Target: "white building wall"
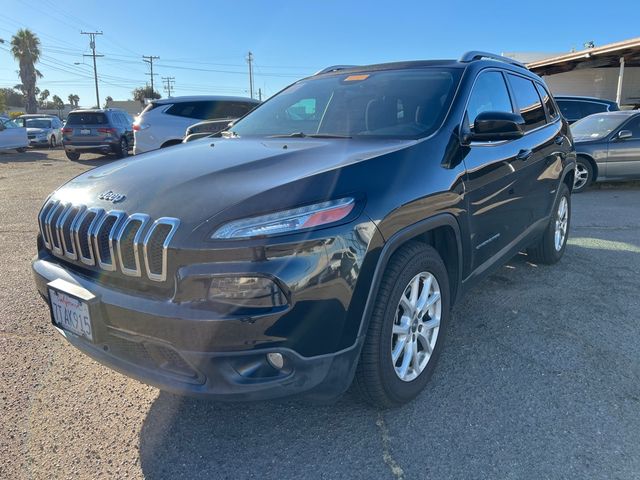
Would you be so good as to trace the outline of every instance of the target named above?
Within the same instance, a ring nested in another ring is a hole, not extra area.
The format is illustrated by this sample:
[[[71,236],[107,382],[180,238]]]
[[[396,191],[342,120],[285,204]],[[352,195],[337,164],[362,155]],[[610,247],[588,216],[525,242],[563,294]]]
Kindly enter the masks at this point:
[[[592,68],[575,70],[568,72],[545,76],[544,79],[554,95],[576,95],[596,97],[616,101],[619,68]],[[640,67],[627,67],[624,71],[624,79],[621,105],[640,104]]]

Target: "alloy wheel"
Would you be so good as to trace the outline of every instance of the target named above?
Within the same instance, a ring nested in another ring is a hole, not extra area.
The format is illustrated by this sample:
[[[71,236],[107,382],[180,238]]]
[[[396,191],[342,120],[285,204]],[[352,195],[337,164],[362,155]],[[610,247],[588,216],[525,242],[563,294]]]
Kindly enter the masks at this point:
[[[584,187],[587,183],[589,179],[589,172],[586,167],[582,163],[578,163],[575,169],[574,186],[574,190],[579,190]]]
[[[556,218],[555,223],[555,231],[554,244],[556,251],[560,251],[564,244],[566,238],[569,215],[569,209],[567,197],[563,196],[560,201],[558,206]]]
[[[391,349],[391,358],[396,374],[402,381],[409,382],[417,378],[427,366],[437,342],[442,312],[442,303],[440,287],[434,275],[429,272],[421,272],[413,277],[404,290],[401,298],[396,309],[396,317],[392,328]]]

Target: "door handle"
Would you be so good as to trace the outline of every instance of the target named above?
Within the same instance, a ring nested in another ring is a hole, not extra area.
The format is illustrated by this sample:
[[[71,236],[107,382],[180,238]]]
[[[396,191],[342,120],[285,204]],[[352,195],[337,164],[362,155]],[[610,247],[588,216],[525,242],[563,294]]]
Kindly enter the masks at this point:
[[[520,160],[525,161],[529,159],[533,153],[531,149],[523,149],[521,150],[520,150],[516,157],[516,159]]]
[[[554,142],[558,145],[562,145],[564,142],[565,137],[562,135],[555,137]]]

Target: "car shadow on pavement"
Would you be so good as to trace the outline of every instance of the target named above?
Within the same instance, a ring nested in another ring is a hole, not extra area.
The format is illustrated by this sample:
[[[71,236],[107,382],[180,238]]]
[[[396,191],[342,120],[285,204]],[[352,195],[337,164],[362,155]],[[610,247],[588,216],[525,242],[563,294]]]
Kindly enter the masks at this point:
[[[140,436],[140,460],[144,477],[150,480],[172,478],[305,478],[309,476],[328,478],[360,477],[373,462],[371,458],[361,458],[363,449],[373,453],[380,451],[380,440],[376,423],[377,411],[362,402],[349,391],[333,405],[313,405],[295,401],[247,403],[224,403],[186,397],[160,392],[145,420]],[[378,469],[386,469],[380,454]]]
[[[44,160],[53,161],[60,161],[58,160],[53,160],[49,159],[47,154],[42,152],[25,151],[21,153],[15,152],[0,152],[0,163],[23,163],[36,162]]]

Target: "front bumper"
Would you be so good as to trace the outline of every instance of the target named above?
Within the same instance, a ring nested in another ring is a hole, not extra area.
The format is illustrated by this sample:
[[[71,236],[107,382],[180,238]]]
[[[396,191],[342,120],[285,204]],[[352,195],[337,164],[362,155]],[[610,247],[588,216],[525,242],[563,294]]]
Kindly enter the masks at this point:
[[[48,146],[49,142],[48,138],[32,138],[34,139],[29,139],[29,145],[32,146]]]
[[[260,400],[300,394],[323,399],[336,397],[347,389],[352,380],[361,346],[361,338],[343,350],[305,357],[296,351],[296,340],[307,327],[300,325],[306,318],[292,318],[291,311],[252,317],[232,318],[194,305],[115,288],[66,268],[53,257],[35,258],[32,266],[37,287],[43,298],[48,299],[48,283],[59,278],[74,287],[84,289],[97,298],[91,314],[96,343],[55,327],[70,343],[99,362],[136,379],[174,393],[210,397],[222,400]],[[284,367],[276,370],[267,360],[267,353],[278,352],[284,356]],[[284,324],[292,324],[289,330],[273,327]],[[310,311],[309,317],[317,317]]]

